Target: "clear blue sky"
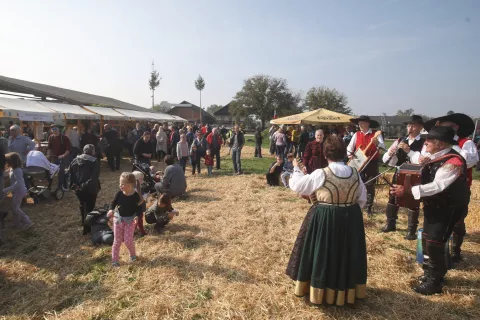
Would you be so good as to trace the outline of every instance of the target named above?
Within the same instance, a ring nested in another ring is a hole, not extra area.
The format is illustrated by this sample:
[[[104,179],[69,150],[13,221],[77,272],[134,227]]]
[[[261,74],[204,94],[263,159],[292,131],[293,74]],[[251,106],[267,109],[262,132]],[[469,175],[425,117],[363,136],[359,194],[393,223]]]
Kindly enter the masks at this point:
[[[412,108],[421,114],[444,115],[449,109],[480,117],[480,0],[389,0],[273,1],[269,0],[217,1],[13,1],[0,0],[0,74],[7,76],[108,96],[146,107],[151,105],[148,81],[152,58],[163,79],[156,95],[156,102],[164,100],[176,103],[185,100],[198,104],[199,96],[193,82],[200,73],[207,83],[202,96],[204,106],[228,103],[243,84],[243,80],[255,74],[265,74],[286,79],[293,90],[305,93],[312,86],[326,85],[344,92],[349,97],[349,105],[356,114],[395,114],[398,109]]]

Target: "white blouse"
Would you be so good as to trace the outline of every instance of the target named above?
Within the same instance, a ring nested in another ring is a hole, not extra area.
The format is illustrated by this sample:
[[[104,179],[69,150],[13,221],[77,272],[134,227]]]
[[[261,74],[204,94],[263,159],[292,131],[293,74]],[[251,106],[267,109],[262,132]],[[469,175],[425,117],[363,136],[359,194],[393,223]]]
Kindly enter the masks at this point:
[[[297,193],[308,196],[310,195],[324,185],[326,176],[322,169],[318,169],[310,174],[305,175],[298,167],[294,167],[294,171],[290,179],[289,184],[290,188]],[[348,177],[352,174],[352,168],[346,165],[342,162],[330,162],[328,166],[336,176],[343,178]],[[366,188],[362,180],[359,175],[359,180],[360,196],[356,201],[362,209],[365,206],[367,198]]]
[[[449,186],[460,176],[461,172],[461,167],[453,166],[442,166],[436,172],[434,181],[429,183],[412,187],[411,191],[414,199],[418,200],[423,197],[431,196],[439,193],[445,190]],[[448,148],[429,156],[430,160],[434,160],[448,153],[452,148]]]

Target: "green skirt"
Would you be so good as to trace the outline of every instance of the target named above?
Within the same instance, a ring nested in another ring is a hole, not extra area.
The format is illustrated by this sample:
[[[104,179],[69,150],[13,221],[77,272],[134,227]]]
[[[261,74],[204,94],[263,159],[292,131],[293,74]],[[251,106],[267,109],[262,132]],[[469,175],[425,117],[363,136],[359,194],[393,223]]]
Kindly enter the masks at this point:
[[[346,303],[354,303],[356,298],[361,299],[365,297],[367,274],[367,264],[365,234],[361,209],[357,204],[345,207],[315,204],[310,209],[303,223],[293,249],[287,269],[287,274],[296,282],[295,295],[300,296],[310,295],[310,302],[321,305],[324,301],[328,304],[344,305]]]

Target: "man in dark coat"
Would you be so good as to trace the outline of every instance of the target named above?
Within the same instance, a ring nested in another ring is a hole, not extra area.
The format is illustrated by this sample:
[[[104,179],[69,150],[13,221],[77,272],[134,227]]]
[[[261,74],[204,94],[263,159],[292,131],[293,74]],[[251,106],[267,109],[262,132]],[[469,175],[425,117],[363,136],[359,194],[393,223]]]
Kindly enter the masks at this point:
[[[83,153],[75,158],[72,162],[69,169],[70,173],[70,188],[75,191],[75,193],[80,203],[80,213],[82,218],[83,232],[84,235],[90,233],[90,227],[84,224],[86,215],[94,209],[98,193],[100,190],[100,182],[99,178],[100,172],[100,165],[99,161],[95,156],[95,147],[91,144],[87,144],[83,149]]]
[[[120,170],[121,148],[120,142],[118,134],[116,130],[111,128],[109,124],[104,124],[104,132],[101,137],[104,138],[106,143],[104,151],[107,157],[107,161],[111,171]]]
[[[152,144],[150,142],[150,137],[151,135],[149,131],[144,131],[142,139],[137,140],[137,141],[134,146],[133,152],[136,160],[137,160],[141,163],[145,163],[149,165],[154,153]]]

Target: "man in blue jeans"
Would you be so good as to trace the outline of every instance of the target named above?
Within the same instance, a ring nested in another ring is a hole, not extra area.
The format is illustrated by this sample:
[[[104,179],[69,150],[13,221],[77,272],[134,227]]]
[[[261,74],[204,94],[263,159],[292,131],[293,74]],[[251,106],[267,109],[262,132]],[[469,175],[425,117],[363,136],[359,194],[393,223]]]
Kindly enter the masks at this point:
[[[242,174],[241,165],[241,151],[245,142],[243,133],[239,130],[239,126],[235,125],[233,129],[233,132],[229,142],[229,144],[231,147],[232,154],[232,158],[234,170],[237,175],[241,175]]]

